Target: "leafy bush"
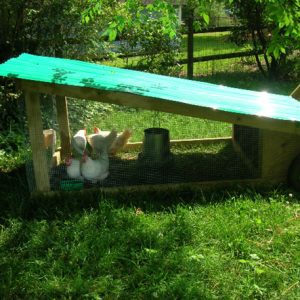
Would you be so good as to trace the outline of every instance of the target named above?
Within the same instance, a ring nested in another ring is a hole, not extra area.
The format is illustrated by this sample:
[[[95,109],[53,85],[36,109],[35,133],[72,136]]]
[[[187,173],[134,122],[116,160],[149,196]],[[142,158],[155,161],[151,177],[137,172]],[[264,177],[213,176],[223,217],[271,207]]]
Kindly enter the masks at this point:
[[[98,126],[98,124],[91,124],[91,120],[97,119],[101,120],[101,116],[103,116],[113,110],[113,105],[101,103],[95,101],[81,100],[79,101],[75,99],[70,98],[68,101],[69,118],[70,122],[71,131],[74,132],[82,128],[90,126]]]
[[[7,132],[1,133],[0,138],[0,150],[4,150],[8,153],[11,153],[16,152],[23,148],[24,148],[25,141],[25,137],[24,134],[19,133],[15,131],[9,131]]]
[[[137,65],[138,69],[155,73],[166,74],[178,74],[179,69],[176,63],[176,58],[180,45],[180,40],[179,25],[176,13],[174,7],[165,1],[153,1],[153,3],[147,5],[143,5],[142,1],[138,0],[119,2],[114,1],[110,2],[104,1],[96,2],[92,0],[88,0],[89,5],[83,13],[83,18],[86,22],[95,21],[96,16],[101,17],[101,25],[104,29],[102,37],[112,42],[117,39],[121,40],[119,49],[125,55],[139,54],[140,56]]]
[[[10,80],[2,79],[0,82],[0,120],[1,118],[0,127],[0,131],[4,131],[9,130],[16,127],[16,123],[17,124],[23,123],[24,119],[24,106],[20,100],[20,92],[16,91],[14,83]]]
[[[299,44],[300,30],[300,25],[299,21],[300,15],[300,8],[299,1],[291,1],[281,0],[277,1],[271,0],[249,0],[245,1],[237,0],[226,0],[227,4],[233,13],[239,20],[243,28],[235,31],[233,36],[239,44],[251,41],[253,50],[256,50],[256,58],[257,64],[261,72],[266,76],[273,77],[280,77],[285,69],[287,57],[297,52],[300,48]],[[262,57],[258,54],[262,52]]]
[[[83,2],[78,0],[73,1],[47,0],[37,1],[13,0],[11,1],[0,1],[1,6],[0,15],[0,63],[23,52],[54,56],[60,56],[78,59],[91,59],[98,55],[97,53],[106,50],[104,46],[96,42],[99,37],[99,32],[96,26],[83,26],[81,19],[81,13],[83,6]],[[25,119],[25,115],[24,102],[21,98],[21,94],[16,88],[15,84],[10,80],[2,79],[0,82],[0,107],[1,153],[7,155],[12,155],[12,149],[16,148],[19,149],[19,134],[22,130]],[[42,103],[44,105],[43,114],[43,118],[45,122],[44,127],[52,127],[53,123],[53,103],[51,97],[47,97]],[[16,132],[15,136],[11,134],[12,130]],[[16,141],[12,141],[15,137]]]
[[[24,164],[30,155],[30,151],[28,146],[28,142],[26,138],[26,135],[17,128],[13,130],[8,130],[0,133],[0,172],[8,172]]]

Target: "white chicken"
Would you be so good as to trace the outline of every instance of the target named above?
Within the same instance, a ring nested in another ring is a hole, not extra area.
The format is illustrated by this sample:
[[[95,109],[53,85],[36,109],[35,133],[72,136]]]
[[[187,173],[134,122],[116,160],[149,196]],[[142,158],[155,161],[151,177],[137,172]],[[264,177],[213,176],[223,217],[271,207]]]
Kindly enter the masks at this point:
[[[116,138],[113,142],[109,148],[109,154],[114,155],[124,147],[127,143],[132,134],[132,131],[128,129],[125,129],[122,133],[118,134]]]
[[[67,168],[66,167],[67,173],[69,178],[74,179],[83,179],[83,178],[81,174],[81,160],[74,158],[70,157],[65,160],[65,161]]]
[[[81,162],[82,158],[84,155],[87,143],[86,135],[86,131],[87,130],[84,129],[80,130],[73,136],[71,140],[72,152],[72,157],[68,157],[65,162],[67,167],[66,168],[67,173],[70,179],[81,179],[83,178],[81,174]]]
[[[108,155],[103,155],[95,160],[90,157],[86,154],[83,159],[83,161],[81,167],[81,173],[84,178],[85,179],[90,181],[93,183],[104,180],[109,174],[109,162]]]
[[[84,129],[77,131],[77,133],[72,137],[71,141],[72,151],[74,156],[83,156],[84,152],[86,148],[87,141],[86,134],[86,129]]]
[[[110,131],[101,131],[99,128],[95,127],[94,130],[94,134],[88,136],[87,139],[92,148],[95,148],[93,137],[96,135],[100,135],[104,138],[109,137],[108,144],[108,152],[110,155],[114,155],[124,147],[127,143],[129,139],[132,135],[132,131],[128,129],[126,129],[122,132],[117,134],[116,130]],[[102,144],[101,139],[97,140],[97,144]]]
[[[101,131],[99,128],[95,127],[94,128],[94,134],[88,135],[87,138],[88,143],[94,151],[94,152],[98,153],[102,151],[103,145],[105,148],[106,146],[108,150],[116,138],[117,137],[117,133],[115,130],[109,131]],[[95,139],[96,135],[98,137]]]
[[[90,135],[88,139],[91,146],[93,150],[93,155],[97,158],[93,159],[85,153],[81,167],[81,173],[83,177],[87,180],[91,181],[93,183],[104,180],[109,174],[109,166],[108,149],[117,135],[116,131],[111,131],[109,134],[103,135],[101,133],[97,133]]]

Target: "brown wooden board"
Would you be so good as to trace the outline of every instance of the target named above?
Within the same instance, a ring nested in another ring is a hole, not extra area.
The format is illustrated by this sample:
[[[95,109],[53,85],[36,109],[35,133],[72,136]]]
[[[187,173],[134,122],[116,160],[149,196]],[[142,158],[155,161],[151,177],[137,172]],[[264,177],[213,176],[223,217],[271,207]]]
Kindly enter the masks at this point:
[[[68,114],[67,101],[66,97],[62,96],[56,96],[56,101],[57,117],[61,142],[61,158],[64,159],[69,155],[71,154],[70,135],[69,123]]]
[[[39,94],[32,92],[26,92],[25,95],[26,109],[30,139],[33,159],[33,163],[36,186],[38,191],[49,191],[50,187],[48,169],[47,159],[44,139],[43,130],[42,120],[41,115]]]
[[[243,125],[282,132],[286,132],[300,135],[300,127],[295,122],[251,115],[247,115],[217,110],[206,107],[201,107],[194,105],[170,101],[165,101],[161,99],[156,99],[153,102],[153,98],[124,92],[114,92],[101,90],[93,88],[62,85],[23,80],[19,83],[24,90],[35,91],[42,93],[54,94],[62,96],[67,96],[82,99],[86,99],[127,106],[171,113],[195,117],[230,123],[234,124]]]
[[[288,174],[288,170],[290,165],[294,159],[300,152],[300,140],[297,136],[290,134],[283,133],[266,130],[260,130],[260,159],[261,177],[266,180],[276,180],[279,182],[285,181]]]

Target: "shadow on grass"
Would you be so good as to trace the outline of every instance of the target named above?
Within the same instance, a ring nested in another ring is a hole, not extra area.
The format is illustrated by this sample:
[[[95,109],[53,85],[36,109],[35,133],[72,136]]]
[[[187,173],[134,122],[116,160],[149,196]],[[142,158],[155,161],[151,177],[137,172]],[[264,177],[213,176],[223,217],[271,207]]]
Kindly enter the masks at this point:
[[[175,209],[179,205],[187,205],[191,206],[200,204],[205,205],[210,203],[221,202],[226,200],[231,192],[227,190],[216,189],[205,192],[198,188],[188,187],[184,186],[177,189],[172,188],[160,190],[150,189],[146,191],[140,191],[137,189],[130,190],[120,187],[120,190],[111,192],[104,192],[100,189],[96,187],[79,191],[60,191],[47,194],[38,194],[30,195],[26,185],[26,177],[18,173],[14,172],[5,175],[6,185],[5,190],[1,191],[0,217],[3,221],[8,218],[20,218],[29,220],[36,219],[45,219],[49,220],[54,219],[69,219],[74,215],[89,210],[98,208],[101,202],[105,201],[109,201],[114,208],[140,208],[144,211],[153,212]],[[242,192],[242,188],[237,187],[231,190],[237,192]]]
[[[172,295],[172,299],[189,293],[190,282],[197,283],[190,271],[198,257],[194,257],[185,246],[193,242],[193,231],[192,220],[189,216],[188,212],[179,208],[172,214],[160,215],[155,220],[145,214],[137,215],[133,211],[115,209],[116,203],[104,201],[96,212],[92,212],[75,216],[68,221],[48,222],[44,220],[31,222],[25,222],[18,220],[10,221],[7,231],[7,237],[2,248],[2,252],[6,259],[2,266],[3,282],[2,290],[0,282],[0,294],[6,298],[39,298],[42,293],[45,298],[62,297],[81,298],[82,295],[95,294],[110,298],[118,298],[116,293],[126,299],[135,298],[129,295],[144,295],[145,299],[152,299],[151,294],[156,292],[160,287],[164,289],[159,293]],[[195,292],[202,299],[203,290],[198,288]],[[169,282],[170,288],[164,290],[165,279]],[[46,209],[44,202],[39,204],[40,208]],[[203,273],[208,276],[208,271],[204,269]],[[177,273],[183,274],[179,280]]]
[[[13,217],[17,217],[22,216],[23,212],[28,201],[30,195],[28,189],[28,183],[27,185],[25,166],[22,166],[9,172],[0,172],[0,218]]]
[[[204,193],[188,188],[183,188],[179,190],[153,191],[142,192],[136,191],[129,192],[120,190],[120,192],[112,194],[103,192],[99,189],[89,189],[80,191],[60,192],[56,192],[44,195],[30,195],[27,185],[25,166],[7,173],[0,173],[0,220],[4,221],[5,219],[10,218],[39,219],[50,219],[57,218],[66,219],[77,213],[92,209],[97,208],[103,200],[109,200],[114,207],[122,207],[126,206],[137,207],[150,211],[158,211],[167,208],[174,207],[179,203],[192,205],[194,203],[204,203],[219,201],[223,201],[226,192],[218,191]]]
[[[192,206],[224,201],[233,198],[234,192],[215,192],[209,194],[197,193],[191,190],[159,193],[140,193],[122,194],[111,197],[88,190],[80,193],[61,193],[55,196],[31,198],[28,202],[26,217],[34,220],[9,219],[3,236],[1,272],[3,279],[0,283],[0,298],[6,299],[49,298],[80,298],[84,295],[90,298],[119,299],[200,299],[231,298],[233,293],[237,294],[236,298],[241,298],[245,293],[244,285],[248,287],[249,298],[261,298],[253,286],[246,285],[256,279],[257,275],[249,271],[248,264],[237,261],[258,252],[257,257],[265,257],[265,250],[269,256],[271,251],[256,245],[253,240],[269,238],[269,230],[274,218],[280,215],[276,206],[253,205],[251,199],[256,200],[254,195],[245,200],[238,198],[237,205],[197,209],[193,212]],[[280,290],[280,282],[288,277],[280,272],[274,279],[267,273],[266,277],[259,277],[259,281],[264,281],[265,293]],[[289,285],[297,280],[295,271]],[[288,215],[284,213],[277,221],[286,219]],[[287,251],[280,246],[283,258]],[[251,195],[251,191],[244,191],[245,197]],[[135,210],[136,206],[142,209],[138,215]],[[257,224],[255,220],[261,219],[265,218],[262,223]],[[266,221],[266,211],[271,221]],[[164,211],[157,214],[150,214],[156,211]],[[259,212],[260,207],[264,212]]]
[[[146,212],[155,212],[175,209],[179,205],[187,206],[202,205],[206,205],[214,203],[220,203],[229,200],[235,195],[245,194],[245,197],[259,193],[266,195],[270,194],[270,189],[266,187],[261,187],[257,190],[236,186],[225,189],[223,188],[215,188],[210,190],[204,191],[199,188],[188,187],[184,187],[177,189],[168,189],[161,191],[154,190],[140,191],[136,190],[130,191],[120,189],[118,192],[110,193],[104,192],[97,188],[78,191],[60,192],[56,192],[44,195],[30,195],[28,190],[25,172],[25,168],[22,167],[9,173],[0,173],[1,184],[0,197],[0,222],[5,222],[6,219],[13,218],[20,218],[28,220],[37,220],[48,219],[46,220],[58,219],[62,220],[71,218],[76,214],[89,210],[97,209],[102,201],[108,201],[115,208],[140,208]],[[286,194],[290,192],[283,186],[278,192]]]

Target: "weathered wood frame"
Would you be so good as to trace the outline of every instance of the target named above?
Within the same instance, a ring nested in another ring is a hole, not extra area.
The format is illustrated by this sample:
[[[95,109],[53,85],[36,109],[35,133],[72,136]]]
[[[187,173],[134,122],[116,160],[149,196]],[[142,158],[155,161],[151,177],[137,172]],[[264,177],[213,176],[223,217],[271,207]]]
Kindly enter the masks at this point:
[[[284,180],[286,176],[287,168],[290,162],[300,151],[300,140],[297,139],[297,135],[300,135],[300,128],[298,123],[294,122],[242,114],[221,111],[205,107],[200,107],[193,105],[148,97],[129,93],[116,92],[101,90],[93,88],[63,85],[24,80],[20,80],[19,83],[20,88],[25,91],[26,104],[30,138],[33,155],[34,174],[36,179],[36,187],[39,192],[50,191],[49,177],[46,156],[43,143],[38,141],[43,141],[42,128],[42,123],[39,99],[39,94],[49,94],[56,95],[56,99],[59,128],[62,144],[61,156],[63,158],[70,153],[70,135],[66,97],[93,100],[108,103],[140,108],[171,113],[207,119],[235,124],[245,126],[260,128],[260,137],[258,142],[261,142],[260,161],[260,179],[264,181],[267,180],[278,182]],[[292,93],[292,97],[299,98],[300,90],[300,85]],[[275,158],[275,152],[280,153],[281,159]],[[273,166],[276,166],[276,172],[273,172]]]

